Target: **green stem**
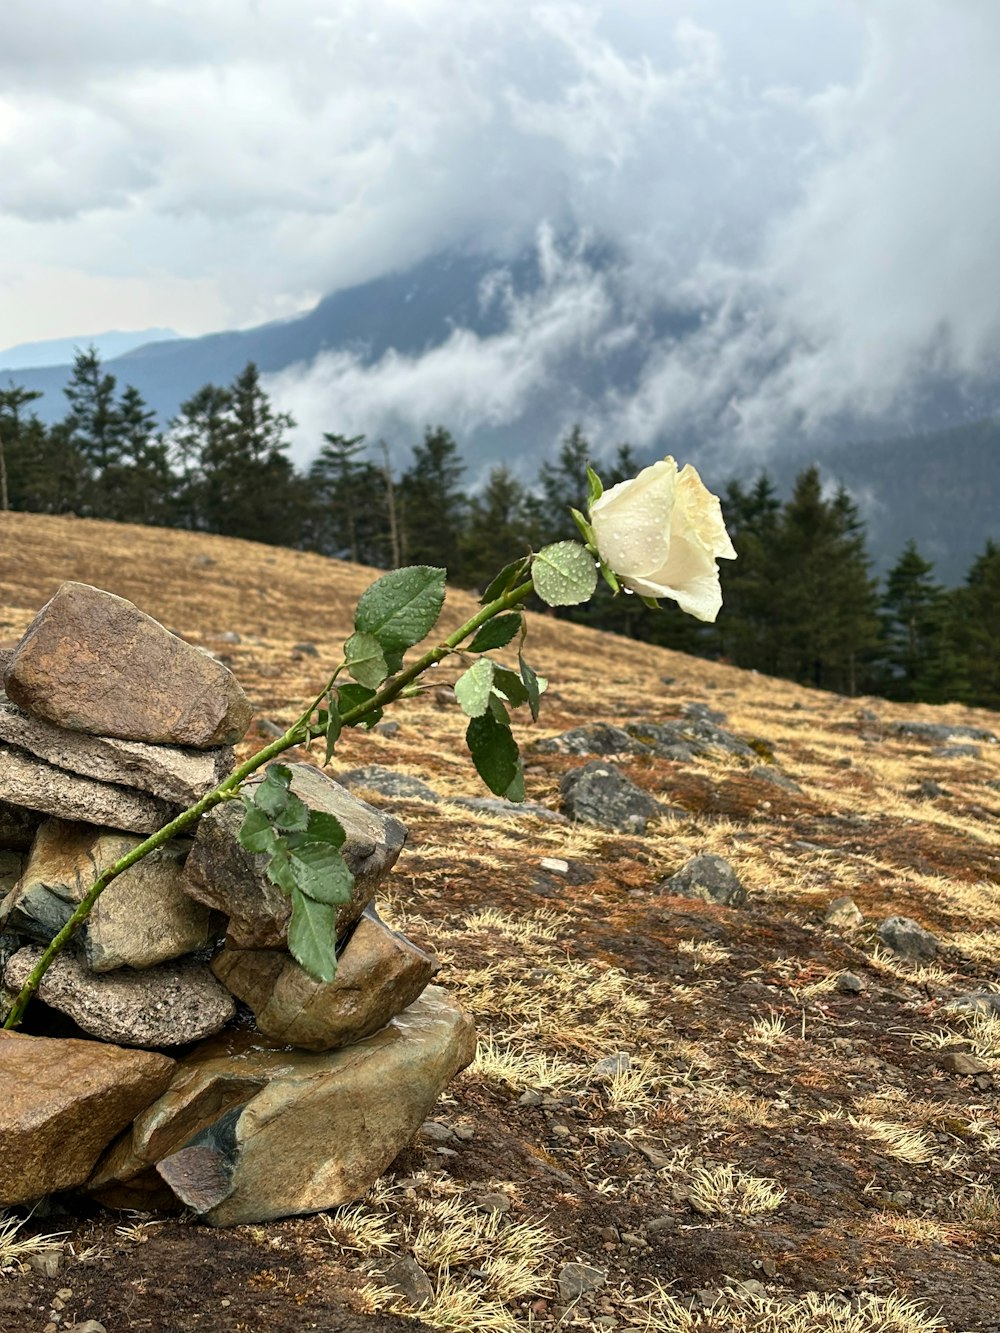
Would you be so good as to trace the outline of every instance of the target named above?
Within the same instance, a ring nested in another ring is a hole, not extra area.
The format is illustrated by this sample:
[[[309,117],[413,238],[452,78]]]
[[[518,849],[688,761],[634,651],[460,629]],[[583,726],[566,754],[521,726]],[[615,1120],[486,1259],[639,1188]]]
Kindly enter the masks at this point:
[[[353,725],[374,711],[393,701],[420,675],[431,666],[435,665],[457,649],[463,641],[496,615],[514,608],[527,599],[533,591],[533,583],[529,580],[489,603],[440,644],[426,652],[380,688],[373,698],[343,714],[342,721],[345,725]]]
[[[244,780],[269,761],[307,738],[309,720],[326,696],[343,666],[341,662],[322,690],[287,731],[235,769],[215,788],[108,868],[97,878],[64,925],[48,944],[15,999],[3,1023],[5,1031],[19,1027],[29,1003],[54,960],[86,920],[100,895],[118,877],[135,864],[195,824],[203,815],[235,794]],[[496,614],[513,608],[525,600],[534,588],[529,580],[488,604],[443,642],[423,655],[381,688],[374,697],[343,715],[343,724],[352,725],[399,696],[424,671],[457,649],[462,642]]]

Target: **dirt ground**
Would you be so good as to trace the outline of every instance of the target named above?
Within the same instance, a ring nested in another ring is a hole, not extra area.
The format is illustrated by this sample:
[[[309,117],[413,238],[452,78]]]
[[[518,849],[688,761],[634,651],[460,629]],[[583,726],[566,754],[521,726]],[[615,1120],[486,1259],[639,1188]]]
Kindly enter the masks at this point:
[[[148,1209],[115,1214],[69,1197],[0,1223],[0,1333],[69,1329],[97,1319],[109,1332],[233,1333],[263,1330],[575,1329],[784,1333],[989,1333],[1000,1329],[999,1014],[950,1007],[961,995],[1000,988],[1000,745],[980,744],[977,755],[936,756],[934,742],[893,733],[899,718],[1000,728],[1000,718],[981,710],[900,706],[827,694],[531,616],[527,656],[552,681],[538,725],[518,724],[530,799],[558,810],[560,775],[585,759],[532,751],[532,741],[586,722],[668,722],[690,704],[707,704],[761,757],[752,761],[714,752],[685,763],[625,755],[614,762],[635,782],[684,813],[634,836],[527,816],[500,820],[445,803],[394,802],[410,833],[382,914],[441,958],[439,978],[477,1018],[478,1061],[451,1085],[427,1126],[362,1202],[332,1213],[222,1231]],[[320,687],[372,572],[293,552],[216,538],[62,518],[0,514],[0,645],[12,643],[62,579],[82,579],[123,595],[232,665],[259,711],[242,753],[256,749]],[[462,743],[463,717],[442,693],[395,705],[396,734],[347,734],[331,771],[375,762],[424,779],[442,797],[483,794]],[[726,857],[750,894],[737,909],[670,895],[661,882],[701,851]],[[940,941],[936,958],[905,962],[878,944],[877,925],[892,914],[915,918]],[[429,1276],[433,1296],[416,1312],[384,1274],[408,1256]],[[830,902],[848,895],[862,913],[860,925],[826,924]],[[449,625],[469,614],[472,599],[456,595],[445,610]],[[59,1236],[34,1256],[23,1243],[46,1232]]]

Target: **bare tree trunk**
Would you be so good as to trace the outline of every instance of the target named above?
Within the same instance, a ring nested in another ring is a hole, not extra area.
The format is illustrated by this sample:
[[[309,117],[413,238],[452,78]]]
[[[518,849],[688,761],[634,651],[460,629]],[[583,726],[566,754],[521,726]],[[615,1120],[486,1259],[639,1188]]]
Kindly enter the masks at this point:
[[[395,498],[395,489],[392,473],[388,445],[383,440],[381,444],[383,456],[383,475],[386,487],[387,508],[389,524],[392,567],[397,569],[401,567],[403,562]]]

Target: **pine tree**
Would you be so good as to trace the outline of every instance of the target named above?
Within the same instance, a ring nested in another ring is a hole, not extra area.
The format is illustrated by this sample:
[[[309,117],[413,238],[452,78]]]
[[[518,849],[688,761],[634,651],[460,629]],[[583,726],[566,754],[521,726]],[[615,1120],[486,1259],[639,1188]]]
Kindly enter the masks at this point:
[[[466,501],[460,485],[465,469],[456,442],[444,427],[426,428],[423,442],[413,448],[413,463],[401,479],[400,490],[403,559],[405,564],[426,564],[446,567],[450,580],[462,582],[461,539],[466,509]]]
[[[940,702],[953,697],[958,688],[957,665],[947,629],[947,596],[943,587],[933,579],[933,564],[923,558],[911,539],[888,575],[881,605],[883,638],[880,689],[888,698]]]
[[[775,589],[779,583],[780,572],[777,568],[776,537],[781,506],[775,487],[766,473],[762,473],[748,491],[737,479],[728,484],[722,501],[726,524],[738,556],[737,562],[724,565],[724,602],[718,625],[721,649],[726,658],[740,666],[761,667],[774,655],[770,627],[774,612]],[[763,669],[774,669],[773,663]]]
[[[577,539],[579,535],[570,512],[570,508],[585,509],[587,496],[586,466],[592,461],[592,446],[579,425],[574,425],[561,442],[556,461],[543,463],[538,474],[542,495],[545,526],[544,542]]]
[[[7,512],[10,508],[10,495],[8,473],[8,449],[16,450],[21,439],[23,428],[22,411],[30,403],[42,397],[41,391],[30,391],[11,382],[6,390],[0,390],[0,511]]]
[[[169,443],[182,468],[178,509],[188,525],[228,535],[277,544],[296,545],[300,543],[307,490],[287,456],[289,432],[295,424],[287,413],[276,413],[261,385],[258,368],[250,362],[227,389],[208,384],[182,406],[180,415],[170,424]]]
[[[174,479],[170,468],[168,447],[156,429],[156,415],[148,407],[140,392],[132,385],[125,388],[116,406],[119,459],[104,468],[100,476],[103,516],[114,520],[147,524],[168,523],[172,516],[171,507]]]
[[[484,489],[471,500],[462,545],[462,568],[464,585],[482,591],[493,577],[503,566],[540,545],[540,518],[535,503],[525,488],[505,465],[492,468]]]
[[[969,569],[964,585],[950,597],[949,620],[950,630],[960,658],[960,668],[964,677],[957,693],[965,702],[994,709],[1000,708],[1000,654],[997,649],[1000,638],[1000,548],[991,539]]]
[[[360,456],[364,450],[365,435],[350,437],[334,433],[324,433],[324,444],[308,470],[311,501],[312,534],[311,540],[317,550],[358,563],[360,558],[359,529],[363,499],[361,492],[363,465]]]
[[[819,470],[812,466],[797,476],[793,497],[784,505],[774,535],[773,612],[766,637],[764,669],[809,684],[854,695],[866,678],[865,671],[876,646],[878,629],[876,584],[870,575],[862,522],[850,497],[841,489],[830,502],[823,498]]]

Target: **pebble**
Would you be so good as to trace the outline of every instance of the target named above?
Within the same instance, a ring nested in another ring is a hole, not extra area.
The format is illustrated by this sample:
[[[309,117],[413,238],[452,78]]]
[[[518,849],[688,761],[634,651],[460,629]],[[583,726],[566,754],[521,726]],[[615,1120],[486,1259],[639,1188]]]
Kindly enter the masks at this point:
[[[943,1069],[960,1076],[970,1076],[988,1073],[990,1066],[976,1056],[958,1051],[949,1051],[941,1055],[938,1062]]]
[[[474,1201],[476,1206],[481,1212],[505,1214],[511,1210],[511,1200],[504,1194],[495,1192],[484,1194]]]
[[[107,1333],[106,1327],[100,1322],[96,1320],[87,1320],[82,1323],[76,1324],[73,1329],[73,1333]]]
[[[396,1289],[412,1307],[418,1308],[434,1299],[434,1288],[427,1274],[411,1256],[404,1255],[397,1259],[383,1274],[383,1279],[387,1287]]]
[[[631,1061],[629,1053],[625,1051],[619,1051],[601,1059],[594,1065],[592,1073],[595,1078],[613,1078],[628,1072],[631,1068]]]
[[[837,978],[836,987],[837,991],[844,994],[860,994],[865,991],[866,985],[862,978],[851,972],[846,972]]]
[[[439,1143],[451,1142],[456,1136],[454,1131],[448,1126],[439,1121],[427,1120],[421,1126],[421,1134],[426,1138]]]
[[[535,1089],[529,1089],[520,1096],[518,1100],[518,1105],[529,1107],[537,1107],[542,1105],[543,1101],[543,1097],[542,1093]]]
[[[572,1262],[565,1265],[560,1271],[557,1278],[561,1302],[567,1306],[589,1292],[599,1289],[607,1282],[607,1275],[605,1271],[587,1264]]]
[[[63,1252],[56,1250],[48,1250],[29,1255],[26,1261],[29,1267],[34,1271],[48,1278],[55,1277],[65,1262]]]
[[[568,861],[560,858],[546,857],[539,862],[539,868],[551,874],[567,875],[570,869]]]
[[[830,902],[824,917],[824,923],[849,927],[860,926],[864,920],[863,914],[850,896],[842,896]]]

